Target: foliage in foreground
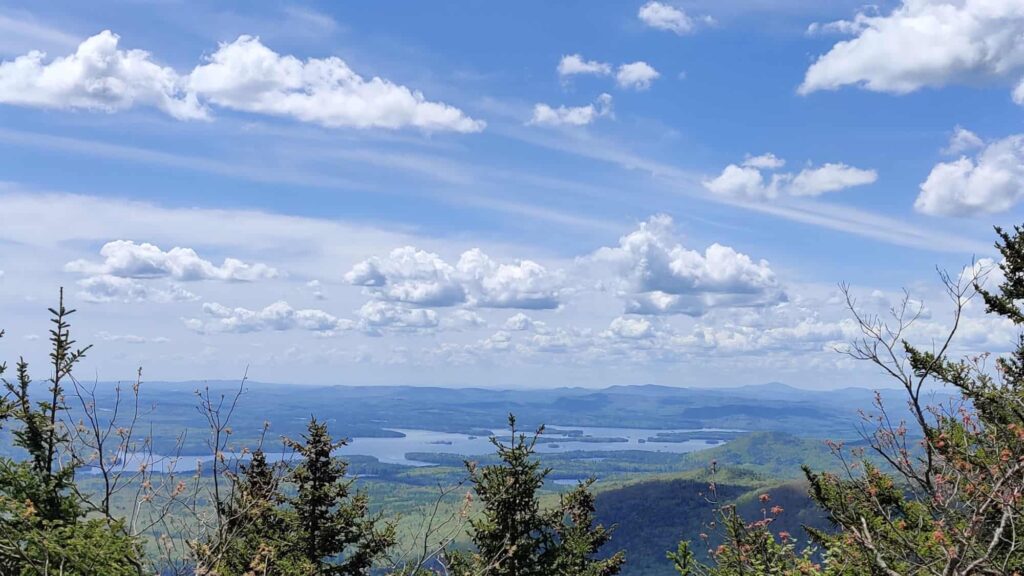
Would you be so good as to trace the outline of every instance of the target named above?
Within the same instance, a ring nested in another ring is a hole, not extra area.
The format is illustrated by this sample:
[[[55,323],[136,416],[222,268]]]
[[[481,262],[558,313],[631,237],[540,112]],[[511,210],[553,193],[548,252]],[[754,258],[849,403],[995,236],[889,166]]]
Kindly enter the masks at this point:
[[[208,576],[362,576],[388,569],[395,574],[448,574],[455,576],[615,576],[625,559],[621,552],[603,560],[596,555],[612,535],[594,520],[594,500],[588,481],[560,497],[559,505],[546,509],[540,506],[539,492],[550,470],[542,470],[533,453],[540,431],[530,439],[516,432],[514,418],[510,415],[513,441],[507,446],[494,437],[499,463],[482,467],[466,462],[473,491],[483,507],[479,516],[471,519],[468,506],[442,525],[444,534],[433,549],[429,538],[440,532],[427,528],[420,556],[388,564],[388,554],[396,544],[394,526],[370,514],[367,494],[354,491],[346,463],[331,454],[346,441],[334,441],[325,424],[312,417],[301,440],[284,440],[296,462],[271,464],[260,444],[244,462],[232,455],[230,420],[245,383],[233,398],[198,390],[199,410],[209,423],[210,469],[199,468],[187,482],[170,470],[155,478],[151,439],[137,437],[139,381],[133,388],[134,408],[122,413],[120,390],[110,416],[104,416],[95,401],[95,392],[79,385],[71,371],[89,348],[74,350],[67,318],[74,311],[65,309],[62,296],[59,308],[52,310],[52,372],[45,401],[33,402],[27,363],[18,361],[15,380],[2,379],[7,393],[0,400],[0,426],[9,426],[17,446],[28,454],[26,459],[0,458],[0,574],[25,576],[174,574]],[[133,512],[129,521],[119,518],[111,501],[134,486]],[[82,492],[74,473],[85,465],[95,471],[99,493]],[[474,552],[449,552],[454,532],[466,530],[477,547]],[[161,532],[157,555],[145,556],[140,535],[151,530]],[[79,401],[77,421],[72,421],[64,381],[74,383],[71,395]]]
[[[853,576],[863,574],[894,576],[1024,575],[1024,515],[1021,506],[1024,499],[1024,334],[1019,337],[1016,349],[1008,356],[996,358],[994,371],[986,368],[986,356],[956,360],[949,357],[950,347],[965,308],[979,294],[989,312],[1020,327],[1024,322],[1024,229],[1017,227],[1011,234],[998,229],[1002,280],[996,291],[983,288],[983,272],[974,266],[955,278],[943,274],[944,283],[954,306],[953,329],[929,351],[910,344],[908,332],[920,315],[909,299],[893,311],[892,324],[858,314],[853,299],[847,299],[865,337],[847,351],[855,358],[870,361],[901,384],[906,393],[913,421],[894,423],[879,400],[874,415],[867,416],[863,434],[870,451],[846,451],[837,443],[832,448],[844,467],[841,473],[815,473],[805,468],[813,499],[828,515],[836,531],[808,531],[824,562],[813,563],[814,548],[798,549],[788,534],[774,534],[770,516],[750,523],[739,518],[731,508],[720,506],[718,514],[726,543],[714,551],[712,565],[697,564],[687,543],[669,555],[680,574],[719,576],[753,574]],[[961,401],[942,406],[926,406],[921,389],[931,381],[951,387],[959,392]],[[884,472],[866,456],[885,463],[892,472]]]
[[[0,574],[28,576],[58,574],[87,576],[97,574],[117,576],[141,573],[143,564],[138,541],[127,533],[123,520],[105,516],[86,516],[93,511],[75,492],[75,473],[81,463],[60,449],[70,441],[68,432],[60,425],[65,381],[70,378],[73,367],[89,349],[74,349],[67,320],[74,310],[65,309],[62,296],[57,309],[51,309],[51,373],[48,386],[48,398],[34,403],[29,394],[31,382],[28,364],[23,360],[18,360],[13,381],[3,376],[8,366],[0,363],[0,373],[6,393],[0,400],[0,427],[13,424],[14,444],[27,453],[27,458],[21,461],[0,457]]]
[[[223,527],[214,538],[198,547],[199,571],[224,576],[243,576],[251,574],[274,574],[284,576],[354,576],[368,573],[394,543],[394,529],[368,514],[368,499],[363,492],[352,493],[352,480],[346,478],[347,463],[331,455],[332,451],[345,443],[332,440],[325,424],[312,417],[302,441],[289,440],[288,444],[301,460],[282,477],[282,467],[269,465],[262,450],[257,450],[236,480],[234,494],[220,513]],[[285,482],[295,489],[291,497],[283,490]]]
[[[473,552],[456,553],[452,557],[449,572],[456,576],[466,576],[484,574],[491,576],[611,576],[618,574],[625,559],[624,552],[619,552],[606,559],[597,559],[597,553],[611,538],[610,530],[594,522],[594,498],[589,489],[592,482],[581,482],[575,489],[560,497],[559,505],[549,509],[542,509],[538,494],[550,470],[542,469],[534,454],[535,446],[543,427],[531,437],[517,432],[514,416],[509,415],[512,442],[507,445],[493,438],[501,464],[481,468],[467,461],[470,480],[483,508],[479,516],[470,520],[470,533],[475,548]]]

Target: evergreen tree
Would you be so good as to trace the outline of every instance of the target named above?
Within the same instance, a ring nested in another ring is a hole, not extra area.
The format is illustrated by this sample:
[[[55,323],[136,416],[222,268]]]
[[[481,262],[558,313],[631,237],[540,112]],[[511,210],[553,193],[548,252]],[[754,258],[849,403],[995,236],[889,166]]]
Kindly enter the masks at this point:
[[[279,576],[360,576],[369,574],[375,562],[382,559],[394,542],[394,528],[369,515],[367,494],[352,491],[352,481],[346,478],[347,463],[331,454],[346,442],[332,440],[326,424],[311,418],[301,441],[285,440],[300,459],[295,467],[283,474],[286,467],[270,465],[262,449],[255,451],[249,463],[242,466],[239,477],[230,476],[233,483],[231,499],[221,507],[221,524],[216,534],[200,547],[197,555],[202,571],[220,576],[247,576],[259,574],[273,574]]]
[[[288,445],[293,448],[302,459],[290,475],[290,481],[295,485],[296,495],[288,500],[288,509],[285,517],[287,536],[302,564],[309,570],[308,574],[319,576],[352,576],[368,574],[374,562],[382,557],[394,543],[394,530],[390,525],[380,526],[378,518],[369,516],[367,495],[362,492],[352,492],[352,481],[346,478],[347,463],[331,454],[338,447],[345,445],[345,441],[333,441],[325,424],[311,418],[302,442],[288,441]]]
[[[595,507],[594,494],[589,490],[594,480],[587,480],[568,493],[560,496],[560,509],[563,515],[563,522],[555,526],[559,542],[559,553],[556,558],[552,574],[560,576],[611,576],[618,574],[625,559],[625,553],[620,551],[606,559],[595,559],[601,548],[611,540],[611,531],[600,524],[595,524]]]
[[[837,530],[831,532],[809,531],[824,553],[824,567],[799,562],[809,557],[786,545],[764,525],[736,523],[743,530],[713,553],[713,566],[697,565],[686,546],[670,556],[682,574],[750,575],[750,560],[766,552],[778,552],[756,573],[791,574],[926,576],[1024,575],[1024,335],[1018,337],[1016,349],[996,359],[996,372],[986,369],[985,355],[955,360],[946,355],[967,305],[976,292],[985,302],[987,312],[1024,327],[1024,228],[1016,226],[1012,234],[997,228],[1003,280],[995,291],[982,286],[975,266],[956,277],[942,276],[954,304],[953,328],[946,339],[925,351],[904,339],[917,314],[897,309],[894,327],[856,315],[866,338],[852,347],[852,356],[875,363],[898,381],[907,393],[912,423],[896,422],[878,399],[875,430],[865,434],[868,455],[854,454],[852,461],[839,444],[832,447],[842,458],[842,473],[806,473],[814,501],[828,513]],[[921,388],[928,381],[941,383],[960,393],[960,400],[942,408],[923,405]],[[909,431],[914,424],[921,440]]]
[[[515,417],[510,415],[508,420],[513,440],[507,445],[495,438],[491,438],[502,464],[482,467],[467,461],[470,480],[482,508],[478,516],[470,519],[471,537],[476,551],[452,555],[452,572],[457,575],[506,576],[610,576],[618,573],[625,556],[619,553],[604,561],[594,558],[600,547],[609,540],[611,534],[602,526],[593,527],[593,499],[589,492],[589,483],[584,483],[571,493],[561,498],[560,506],[547,510],[540,508],[539,493],[550,471],[533,457],[537,441],[543,430],[541,426],[531,438],[517,430]]]
[[[210,571],[222,576],[274,573],[281,557],[286,556],[289,545],[286,538],[287,528],[280,507],[285,499],[280,492],[281,479],[278,467],[268,464],[263,450],[257,450],[253,454],[249,463],[241,466],[241,474],[236,480],[232,497],[222,510],[223,525],[215,542],[200,549],[200,564],[214,568]]]
[[[85,510],[73,489],[76,470],[80,463],[66,458],[69,437],[62,425],[60,414],[63,409],[64,383],[89,348],[75,349],[67,318],[75,311],[64,308],[62,290],[58,308],[51,309],[50,358],[52,371],[45,400],[35,402],[31,397],[31,380],[27,363],[19,358],[14,381],[2,377],[8,366],[0,363],[0,374],[6,393],[0,401],[0,426],[11,426],[15,445],[27,453],[28,459],[21,461],[0,457],[0,573],[25,576],[50,574],[83,575],[102,574],[116,576],[142,573],[141,552],[137,542],[127,535],[123,522],[110,518],[87,518]]]

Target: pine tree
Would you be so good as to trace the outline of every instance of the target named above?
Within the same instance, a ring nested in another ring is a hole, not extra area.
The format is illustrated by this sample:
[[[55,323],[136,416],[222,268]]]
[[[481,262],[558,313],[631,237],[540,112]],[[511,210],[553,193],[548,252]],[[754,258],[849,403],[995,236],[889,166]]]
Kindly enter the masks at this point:
[[[805,468],[812,498],[829,516],[837,530],[809,532],[824,554],[824,567],[800,562],[808,559],[768,530],[768,526],[734,520],[737,535],[714,552],[712,567],[696,564],[686,545],[670,556],[682,574],[729,576],[751,573],[751,560],[767,553],[779,553],[757,567],[757,573],[844,576],[867,574],[911,576],[1024,575],[1024,427],[1024,335],[1018,336],[1016,349],[996,359],[996,371],[986,368],[986,354],[956,360],[947,357],[957,327],[975,292],[984,300],[987,312],[1024,328],[1024,227],[1017,226],[1011,234],[997,227],[1003,280],[995,290],[985,289],[975,266],[956,276],[942,275],[954,307],[953,326],[947,337],[926,350],[914,346],[904,338],[917,314],[904,315],[905,307],[897,307],[893,326],[855,314],[866,339],[854,343],[850,355],[876,364],[899,382],[907,394],[911,423],[897,421],[876,399],[875,430],[864,434],[867,453],[846,452],[836,443],[832,449],[844,458],[840,473],[813,473]],[[957,392],[961,398],[944,406],[925,406],[921,394],[924,383],[937,382]]]
[[[222,510],[223,525],[215,543],[200,548],[200,564],[214,568],[209,571],[222,576],[275,573],[280,559],[287,555],[289,544],[287,540],[287,528],[280,507],[285,499],[280,492],[281,478],[278,467],[269,464],[263,451],[255,450],[249,463],[241,466],[241,474],[236,480],[232,497]]]
[[[611,540],[611,531],[599,524],[595,524],[595,500],[590,488],[594,480],[583,481],[570,492],[560,496],[560,509],[564,515],[563,522],[556,527],[559,544],[559,553],[555,562],[553,574],[560,576],[611,576],[618,574],[625,560],[625,553],[620,551],[606,559],[595,559],[601,548]]]
[[[600,547],[609,540],[611,534],[602,526],[593,527],[593,499],[589,492],[590,483],[584,483],[571,493],[562,497],[558,507],[546,510],[540,507],[540,492],[550,471],[533,457],[538,439],[543,432],[543,425],[531,438],[517,430],[515,417],[510,414],[508,419],[512,440],[508,446],[495,437],[491,439],[501,463],[480,468],[470,461],[466,463],[476,496],[482,507],[479,516],[469,520],[475,552],[453,554],[451,571],[457,575],[506,576],[610,576],[618,573],[625,556],[620,552],[605,561],[594,558]]]
[[[45,401],[34,402],[31,396],[31,381],[28,363],[19,358],[14,382],[2,377],[7,367],[0,363],[0,376],[7,394],[0,401],[0,426],[12,425],[14,444],[28,454],[27,460],[21,461],[0,457],[0,574],[15,574],[26,576],[58,573],[70,576],[100,574],[119,576],[143,573],[139,543],[126,534],[123,522],[109,518],[88,518],[73,488],[78,461],[66,459],[69,437],[59,416],[63,410],[64,383],[90,347],[75,349],[67,318],[75,311],[65,308],[62,290],[58,308],[50,309],[53,326],[50,333],[52,371]]]
[[[310,574],[318,576],[354,576],[368,574],[375,561],[381,558],[394,543],[394,529],[389,525],[380,525],[379,518],[370,516],[368,510],[368,498],[364,492],[352,492],[352,481],[346,478],[347,463],[331,455],[337,447],[345,445],[345,441],[333,442],[326,424],[311,418],[307,430],[301,442],[289,440],[288,445],[294,449],[301,460],[290,475],[291,482],[295,485],[296,495],[288,500],[287,533],[297,555]]]

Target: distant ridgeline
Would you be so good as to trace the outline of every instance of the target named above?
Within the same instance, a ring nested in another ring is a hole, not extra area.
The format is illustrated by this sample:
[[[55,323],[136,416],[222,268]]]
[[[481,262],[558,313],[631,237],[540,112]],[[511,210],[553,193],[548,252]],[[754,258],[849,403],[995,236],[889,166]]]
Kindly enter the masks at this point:
[[[339,435],[349,438],[401,437],[394,429],[418,429],[466,434],[483,438],[500,429],[507,412],[515,412],[525,426],[547,425],[560,427],[585,426],[676,430],[672,433],[654,434],[659,442],[684,442],[699,435],[679,430],[717,429],[721,432],[701,431],[699,438],[725,440],[735,437],[735,431],[776,431],[838,440],[856,438],[857,409],[870,409],[874,391],[854,388],[826,391],[808,391],[777,384],[715,389],[654,386],[616,386],[603,389],[562,388],[535,390],[458,389],[396,386],[370,387],[331,386],[323,387],[246,383],[246,392],[233,417],[236,442],[253,441],[269,415],[271,437],[298,435],[312,412],[333,425]],[[197,432],[206,426],[194,407],[194,390],[207,386],[213,389],[237,389],[237,382],[142,382],[141,401],[154,406],[146,418],[153,427],[157,453],[169,453],[183,428]],[[894,417],[900,417],[905,402],[899,391],[883,389],[882,394]],[[190,433],[181,449],[184,455],[207,453],[200,433]],[[103,403],[112,386],[98,385],[98,402]]]

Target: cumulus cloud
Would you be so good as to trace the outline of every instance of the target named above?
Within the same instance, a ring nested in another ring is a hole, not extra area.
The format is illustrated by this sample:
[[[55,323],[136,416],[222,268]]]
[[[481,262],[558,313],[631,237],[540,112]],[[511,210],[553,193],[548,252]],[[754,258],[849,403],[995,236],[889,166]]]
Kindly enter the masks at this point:
[[[645,90],[650,88],[652,82],[660,77],[660,73],[646,62],[641,61],[637,61],[632,63],[623,64],[619,66],[616,74],[616,81],[619,86],[623,88],[628,88],[636,90]]]
[[[315,279],[307,282],[306,286],[311,292],[314,299],[319,300],[327,300],[327,295],[324,290],[323,285],[319,280]]]
[[[441,323],[444,328],[459,330],[470,329],[485,327],[487,323],[483,317],[471,310],[460,309],[453,311],[442,319]]]
[[[348,283],[363,287],[378,300],[418,306],[434,306],[441,307],[463,305],[485,308],[509,308],[540,309],[555,308],[560,304],[561,276],[530,260],[519,260],[509,263],[498,263],[477,248],[464,252],[454,266],[435,254],[408,246],[394,250],[386,257],[373,257],[356,264],[344,277]]]
[[[1020,202],[1024,194],[1024,135],[1015,135],[986,144],[974,157],[962,156],[955,161],[939,163],[933,167],[926,180],[920,187],[920,192],[915,202],[915,209],[923,214],[951,216],[972,216],[1005,212]]]
[[[547,104],[539,103],[534,106],[532,118],[527,124],[551,126],[581,126],[590,124],[598,118],[612,115],[612,96],[606,93],[601,93],[594,103],[578,107],[571,107],[561,106],[553,108]]]
[[[461,278],[467,286],[471,305],[488,308],[551,309],[559,307],[561,279],[560,275],[531,260],[518,260],[511,263],[497,263],[477,248],[462,254],[457,266]]]
[[[873,183],[877,180],[877,173],[873,170],[869,170],[852,167],[842,163],[827,163],[818,167],[808,167],[795,174],[775,172],[766,175],[767,171],[779,169],[785,164],[783,160],[771,154],[749,157],[740,165],[730,164],[717,177],[703,180],[703,186],[715,194],[739,199],[758,200],[774,199],[784,195],[795,196],[818,196],[822,194]]]
[[[627,312],[642,314],[684,314],[698,316],[715,307],[761,306],[785,301],[786,297],[767,261],[756,261],[730,247],[714,243],[702,253],[685,248],[674,236],[672,219],[666,215],[658,215],[641,224],[638,230],[620,238],[619,246],[601,248],[590,257],[596,262],[609,264],[620,279],[621,293],[625,299]]]
[[[505,330],[518,331],[527,331],[533,329],[535,325],[535,321],[527,315],[521,312],[519,312],[508,318],[505,322],[503,326]]]
[[[249,112],[289,117],[329,127],[382,128],[414,127],[423,129],[463,132],[477,132],[485,128],[485,123],[469,117],[459,109],[443,103],[426,100],[422,93],[377,77],[368,80],[356,73],[340,58],[310,58],[304,61],[289,55],[280,55],[262,44],[258,37],[244,35],[229,43],[222,43],[205,64],[196,67],[189,76],[188,85],[191,90],[218,106]]]
[[[951,155],[955,155],[959,154],[982,147],[985,143],[977,134],[960,126],[956,126],[947,147],[943,149],[943,153]]]
[[[210,332],[247,333],[266,331],[304,330],[327,334],[353,328],[353,321],[338,318],[322,310],[316,309],[296,309],[284,301],[278,301],[258,310],[254,310],[241,307],[229,307],[216,303],[204,303],[202,309],[206,319],[193,318],[184,320],[186,326],[196,332]]]
[[[819,167],[804,169],[795,175],[789,183],[787,189],[788,193],[797,196],[817,196],[825,193],[837,191],[852,187],[865,185],[873,183],[877,180],[877,173],[873,170],[860,169],[840,163],[827,163]]]
[[[365,78],[355,72],[338,57],[301,59],[279,54],[262,44],[258,37],[244,35],[231,42],[220,44],[217,50],[187,75],[154,63],[149,53],[141,50],[120,50],[119,37],[108,30],[82,41],[75,53],[46,62],[46,55],[37,50],[0,64],[0,103],[44,108],[96,110],[114,112],[138,106],[152,106],[180,120],[209,118],[208,105],[240,111],[285,117],[333,128],[417,128],[428,131],[478,132],[485,127],[485,122],[471,118],[460,109],[444,103],[427,100],[421,92],[379,77]]]
[[[958,2],[931,0],[904,0],[887,14],[879,14],[873,10],[858,14],[853,20],[836,22],[825,26],[828,30],[852,34],[853,38],[837,43],[809,67],[799,90],[802,94],[854,85],[873,91],[903,94],[925,87],[938,87],[954,83],[966,83],[982,78],[1011,78],[1016,82],[1024,65],[1024,45],[1019,40],[1024,33],[1024,9],[1018,0],[965,0]]]
[[[421,330],[435,328],[440,324],[436,311],[420,308],[414,308],[386,301],[370,301],[363,305],[357,312],[359,327],[369,334],[378,336],[382,331],[395,330]]]
[[[149,53],[141,50],[119,50],[119,37],[108,30],[84,40],[73,54],[55,58],[48,62],[44,52],[33,51],[9,61],[0,62],[0,102],[15,105],[59,109],[77,109],[116,112],[138,105],[154,107],[178,119],[185,120],[207,118],[207,112],[174,69],[156,64]]]
[[[650,1],[641,6],[637,16],[646,25],[656,29],[670,31],[678,35],[684,35],[693,31],[695,27],[694,22],[683,10],[670,5],[655,1]]]
[[[743,161],[742,166],[760,169],[777,169],[783,167],[785,164],[785,160],[777,157],[771,153],[768,153],[756,156],[747,156],[745,160]]]
[[[795,323],[763,328],[738,325],[699,325],[689,334],[680,338],[675,342],[680,346],[711,351],[724,355],[730,355],[775,352],[780,353],[806,353],[818,351],[833,353],[836,347],[844,345],[860,335],[858,326],[853,320],[825,321],[814,318],[805,318]]]
[[[621,316],[614,319],[609,326],[609,333],[620,338],[635,339],[640,339],[653,337],[655,333],[653,325],[647,318],[634,318]]]
[[[190,301],[198,298],[195,294],[177,285],[172,284],[165,287],[159,287],[148,285],[135,279],[111,275],[103,274],[82,279],[77,282],[79,289],[76,296],[83,301],[94,303],[119,302],[152,302],[163,303],[179,301]]]
[[[557,69],[558,75],[564,78],[575,75],[602,75],[606,76],[611,74],[611,65],[607,63],[591,60],[586,60],[578,53],[576,54],[564,55],[559,62]]]
[[[374,257],[358,263],[345,275],[345,280],[351,284],[365,287],[377,297],[383,300],[407,303],[420,306],[452,306],[466,302],[467,296],[465,288],[459,280],[455,268],[436,254],[408,246],[392,250],[388,256],[383,258]]]
[[[64,270],[91,275],[106,275],[125,278],[151,279],[164,277],[182,281],[214,280],[231,281],[251,281],[278,277],[278,271],[262,263],[249,264],[235,258],[226,258],[220,266],[202,258],[191,248],[175,247],[165,252],[157,246],[147,243],[138,244],[127,240],[117,240],[106,243],[101,249],[102,262],[94,262],[80,259],[67,263]]]

